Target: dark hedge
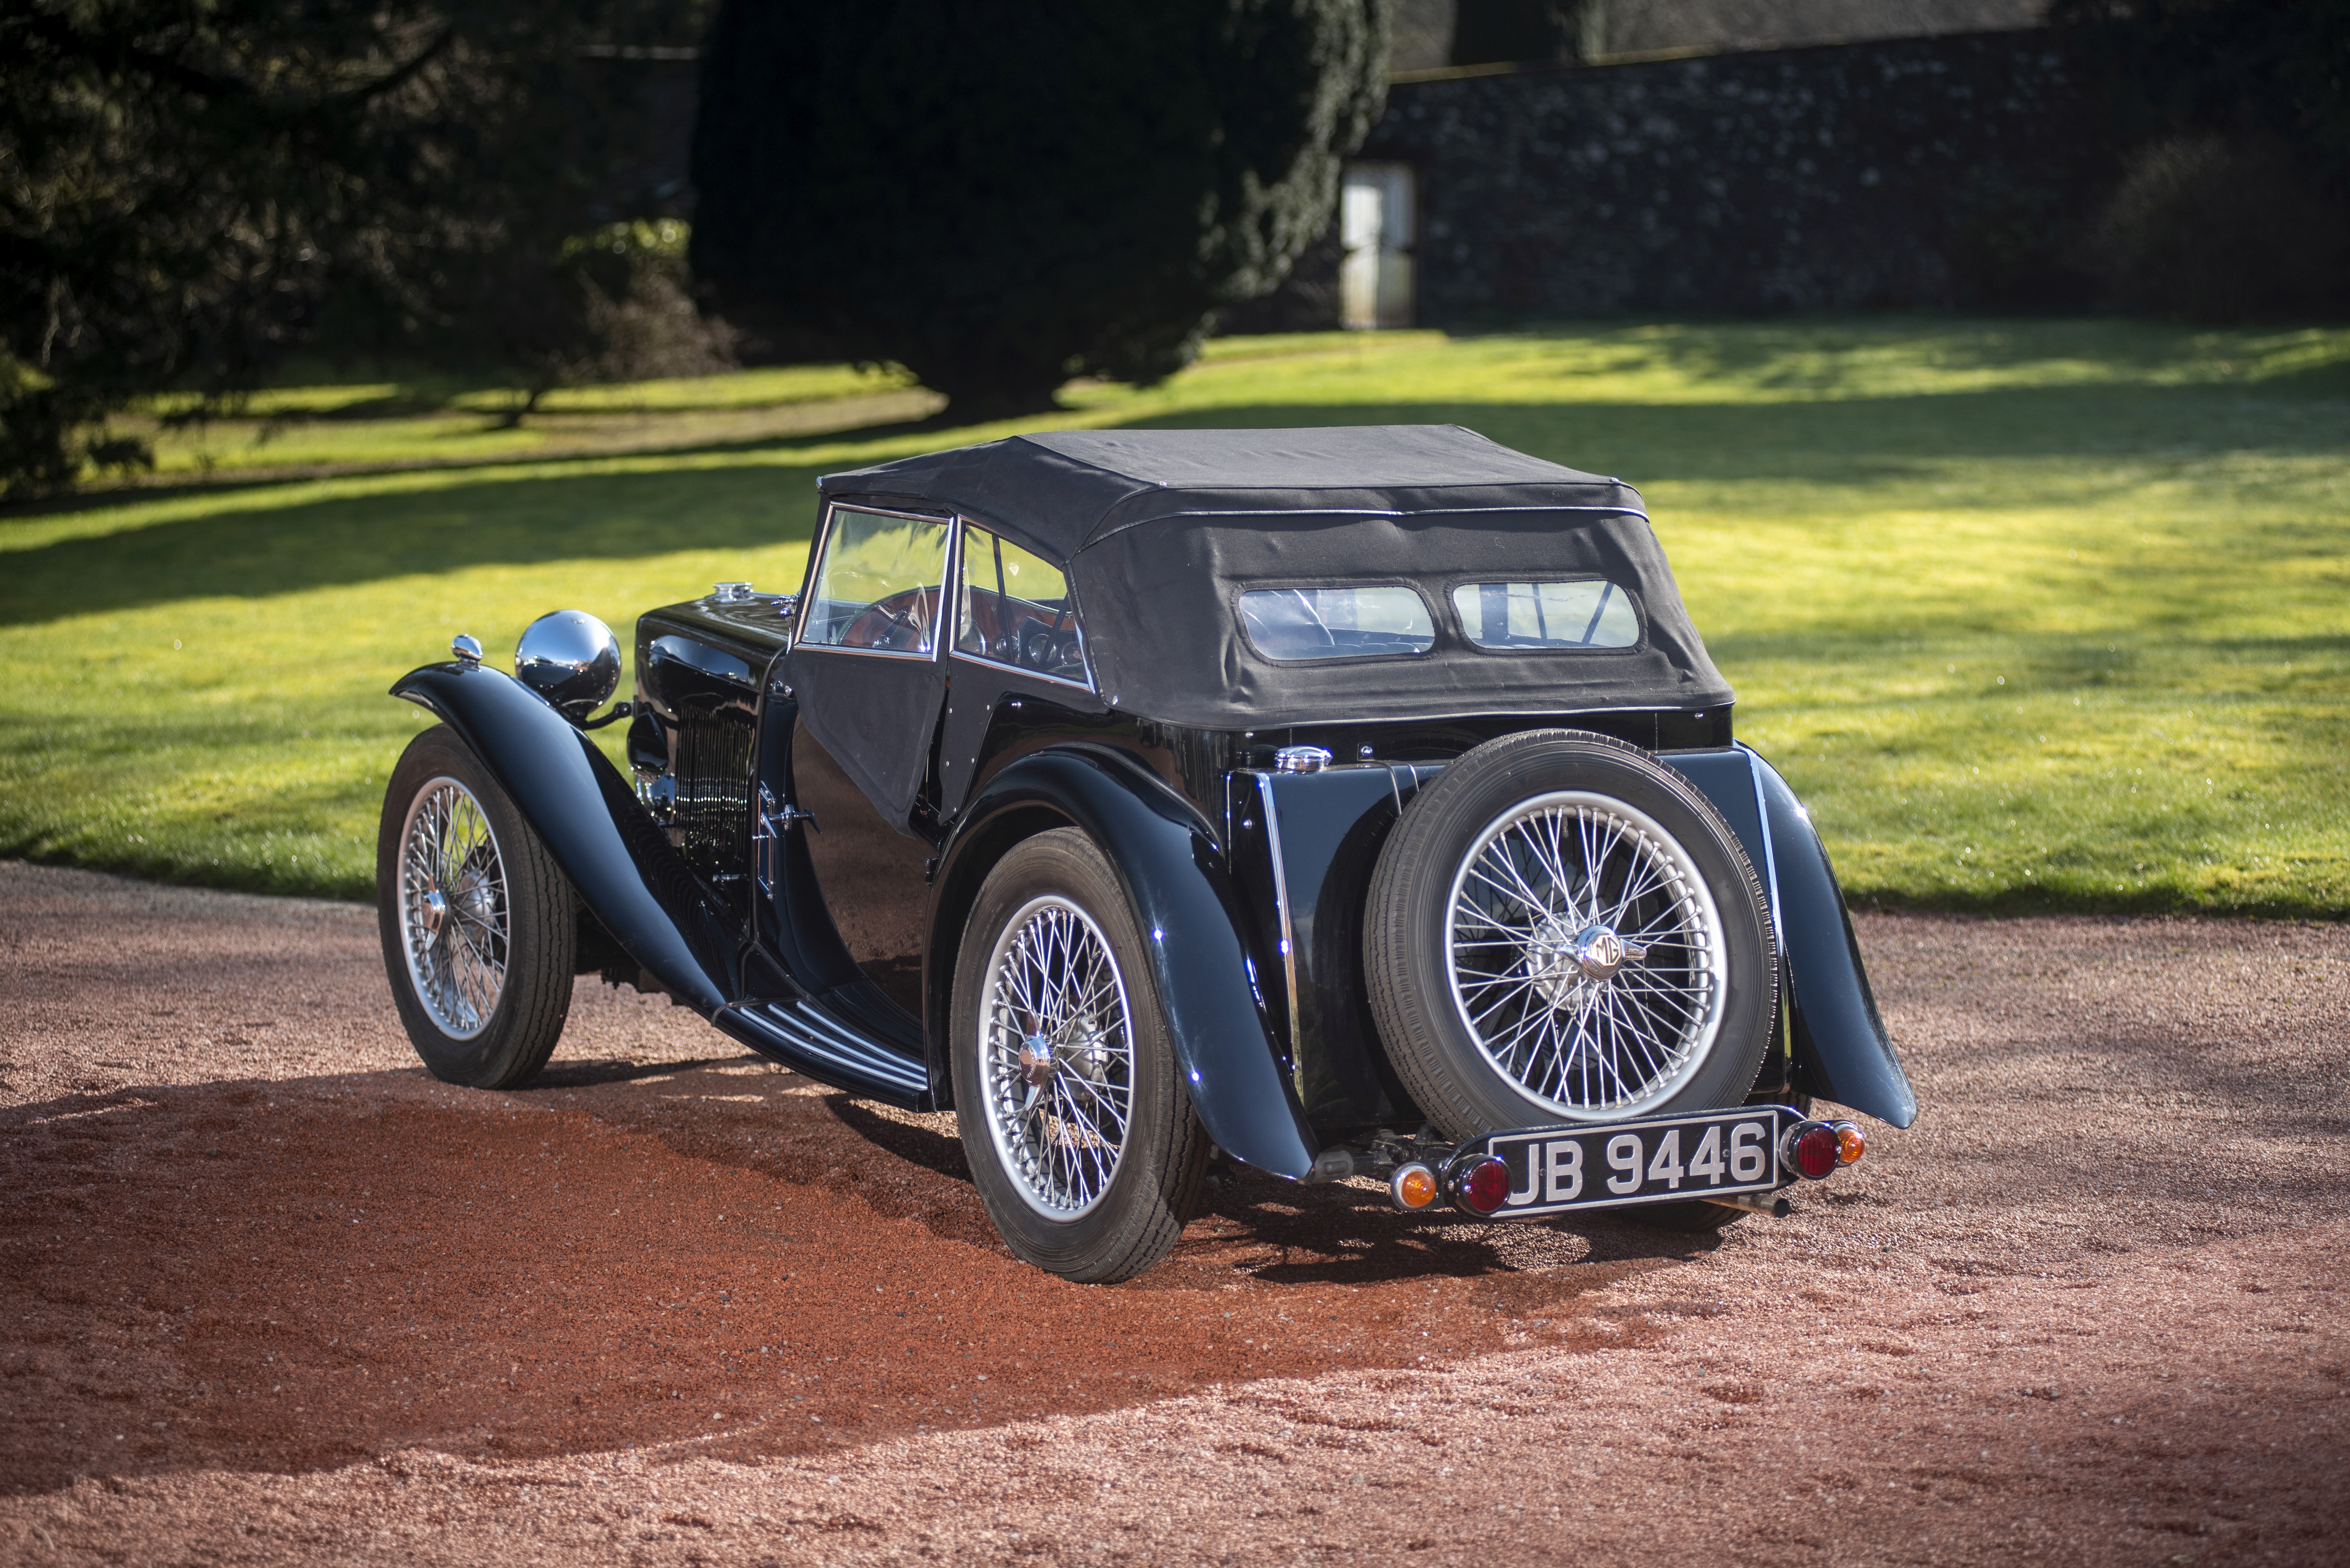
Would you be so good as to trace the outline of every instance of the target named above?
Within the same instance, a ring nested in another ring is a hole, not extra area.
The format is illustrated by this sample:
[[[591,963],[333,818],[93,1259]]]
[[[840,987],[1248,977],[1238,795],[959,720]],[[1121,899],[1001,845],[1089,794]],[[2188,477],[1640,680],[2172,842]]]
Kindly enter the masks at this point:
[[[2176,317],[2210,321],[2338,318],[2350,310],[2350,0],[2056,0],[2049,13],[2075,47],[2102,59],[2116,136],[2132,146],[2126,176],[2097,216],[2086,254],[2113,304]]]
[[[607,210],[606,173],[639,135],[639,68],[622,57],[632,45],[693,35],[700,0],[13,0],[0,7],[0,491],[24,495],[69,485],[88,465],[138,462],[137,443],[105,439],[99,421],[139,394],[173,388],[203,394],[207,410],[255,386],[287,352],[328,336],[360,345],[515,366],[536,377],[593,348],[593,327],[559,265],[565,241],[628,213]]]
[[[2350,193],[2350,0],[2052,0],[2051,23],[2073,26],[2111,61],[2124,133],[2149,139],[2168,134],[2213,132],[2270,137],[2297,150],[2312,176],[2341,193]]]
[[[1016,5],[965,0],[723,0],[705,48],[691,166],[698,197],[691,261],[726,316],[751,330],[850,357],[901,362],[969,416],[1045,408],[1065,379],[1084,372],[1147,384],[1186,364],[1217,308],[1268,293],[1329,223],[1342,156],[1359,143],[1383,106],[1390,0],[1058,0]]]

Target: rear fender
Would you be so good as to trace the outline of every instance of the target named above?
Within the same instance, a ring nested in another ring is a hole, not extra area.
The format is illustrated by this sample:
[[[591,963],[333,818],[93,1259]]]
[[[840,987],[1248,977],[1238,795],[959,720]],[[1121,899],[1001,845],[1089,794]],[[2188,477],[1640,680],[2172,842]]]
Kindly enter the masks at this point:
[[[1874,1002],[1857,942],[1826,852],[1806,812],[1780,774],[1750,748],[1739,745],[1721,750],[1664,753],[1661,759],[1689,778],[1713,802],[1742,843],[1769,899],[1789,982],[1794,1091],[1827,1099],[1905,1128],[1917,1118],[1917,1100]]]
[[[1849,914],[1822,841],[1806,811],[1781,775],[1757,754],[1746,750],[1762,801],[1794,996],[1795,1088],[1906,1128],[1918,1115],[1918,1102],[1876,1004]]]
[[[413,670],[391,687],[391,693],[429,709],[451,728],[494,777],[546,846],[580,898],[634,961],[660,981],[672,997],[706,1017],[740,995],[739,944],[732,923],[633,795],[627,783],[581,731],[530,690],[500,670],[447,662]]]
[[[1071,745],[1035,754],[1005,766],[970,803],[941,860],[933,898],[925,986],[928,1033],[936,1049],[948,1042],[954,950],[982,880],[1011,844],[1049,826],[1064,824],[1083,829],[1110,861],[1142,929],[1152,974],[1187,1086],[1210,1138],[1231,1158],[1276,1175],[1300,1179],[1313,1172],[1317,1144],[1297,1105],[1253,975],[1254,961],[1243,938],[1241,897],[1206,821],[1173,792],[1112,749]]]

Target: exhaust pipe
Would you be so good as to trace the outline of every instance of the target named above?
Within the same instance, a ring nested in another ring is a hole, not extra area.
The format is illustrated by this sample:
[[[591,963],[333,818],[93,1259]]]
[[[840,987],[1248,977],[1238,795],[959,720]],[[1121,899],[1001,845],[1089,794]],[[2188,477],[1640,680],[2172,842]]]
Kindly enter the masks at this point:
[[[1788,1218],[1792,1211],[1792,1204],[1785,1196],[1777,1194],[1762,1195],[1733,1195],[1702,1199],[1725,1207],[1779,1219]]]

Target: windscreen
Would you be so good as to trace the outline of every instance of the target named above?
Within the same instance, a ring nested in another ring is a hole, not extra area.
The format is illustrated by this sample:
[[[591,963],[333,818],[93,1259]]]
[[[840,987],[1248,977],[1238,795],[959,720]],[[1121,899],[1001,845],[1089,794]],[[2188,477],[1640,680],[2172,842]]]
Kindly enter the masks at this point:
[[[945,522],[836,506],[798,637],[798,643],[891,652],[931,653],[943,588],[949,528]]]

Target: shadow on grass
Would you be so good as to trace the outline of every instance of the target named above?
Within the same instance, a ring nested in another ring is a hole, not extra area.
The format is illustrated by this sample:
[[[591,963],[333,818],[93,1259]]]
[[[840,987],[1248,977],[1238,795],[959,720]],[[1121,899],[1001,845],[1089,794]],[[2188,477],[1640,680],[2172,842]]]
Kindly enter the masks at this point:
[[[811,420],[799,428],[737,440],[629,442],[600,448],[560,441],[532,450],[457,457],[420,457],[308,463],[234,469],[224,475],[93,488],[28,501],[0,502],[0,523],[208,496],[227,497],[272,492],[319,481],[423,473],[494,477],[504,472],[602,459],[688,459],[773,453],[801,446],[835,446],[842,442],[877,442],[952,427],[944,410],[920,418],[858,422],[876,401],[905,399],[903,390],[789,405],[797,409],[837,400],[846,415],[837,424]],[[599,410],[561,413],[557,417],[569,420],[737,411],[721,406],[709,409]],[[456,413],[495,419],[479,410],[452,410]],[[745,408],[741,412],[773,411],[775,406]]]
[[[1864,488],[1942,474],[1945,462],[2081,457],[2085,464],[2245,452],[2337,454],[2346,444],[2337,397],[2305,397],[2307,418],[2280,418],[2281,397],[2254,399],[2246,387],[2196,385],[2180,387],[2097,386],[2004,389],[1804,401],[1690,403],[1439,400],[1309,404],[1229,405],[1180,410],[1132,421],[1136,428],[1178,429],[1415,423],[1459,423],[1517,450],[1585,470],[1617,474],[1638,484],[1770,480]],[[1964,508],[1967,496],[1937,493],[1935,505]],[[2014,505],[2013,494],[2002,494],[1995,504]]]
[[[807,539],[814,524],[813,466],[746,465],[647,473],[489,475],[552,461],[542,457],[481,465],[481,482],[241,511],[232,504],[207,516],[14,552],[0,598],[0,624],[27,624],[202,597],[274,595],[478,566],[757,546]],[[1534,455],[1649,482],[1779,480],[1863,489],[1922,478],[1945,461],[2198,451],[2340,452],[2344,441],[2336,420],[2275,421],[2272,403],[2230,417],[2210,389],[2089,388],[1759,405],[1660,405],[1440,401],[1328,405],[1264,404],[1189,409],[1135,421],[1138,428],[1284,427],[1377,423],[1461,423]],[[678,448],[660,454],[679,458],[786,454],[796,446],[933,432],[951,445],[956,427],[900,422],[816,437],[795,436]],[[1937,505],[1963,506],[1965,496],[1939,496]],[[2014,504],[2011,493],[1985,504]]]
[[[1850,908],[1872,912],[1960,915],[2004,919],[2038,916],[2078,916],[2298,920],[2341,924],[2350,920],[2350,912],[2317,894],[2274,897],[2235,897],[2219,908],[2209,895],[2178,885],[2108,893],[2043,886],[2033,880],[1981,892],[1962,888],[1935,888],[1915,890],[1857,883],[1844,889]]]
[[[2288,396],[2350,396],[2350,359],[2333,358],[2314,365],[2236,380],[2241,369],[2203,334],[2184,333],[2165,325],[2115,318],[1974,318],[1948,316],[1890,315],[1880,317],[1789,317],[1775,320],[1687,318],[1664,322],[1564,321],[1502,328],[1499,337],[1563,339],[1663,365],[1690,381],[1716,381],[1797,393],[1832,393],[1852,383],[1856,356],[1890,347],[1939,372],[2027,372],[2033,368],[2093,363],[2120,374],[2148,379],[2164,375],[2236,391],[2263,391]],[[2299,335],[2295,327],[2234,332],[2235,360],[2260,361],[2264,346]]]
[[[634,558],[694,549],[754,548],[808,539],[814,522],[813,470],[764,466],[672,472],[550,476],[451,485],[422,492],[339,497],[291,506],[234,510],[111,535],[73,539],[13,555],[0,597],[0,624],[22,625],[210,597],[251,597],[361,585],[406,576],[431,576],[487,566],[525,566],[561,560]]]

